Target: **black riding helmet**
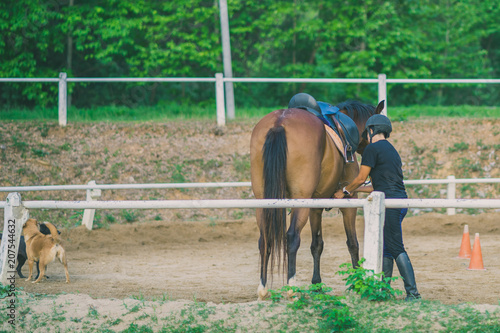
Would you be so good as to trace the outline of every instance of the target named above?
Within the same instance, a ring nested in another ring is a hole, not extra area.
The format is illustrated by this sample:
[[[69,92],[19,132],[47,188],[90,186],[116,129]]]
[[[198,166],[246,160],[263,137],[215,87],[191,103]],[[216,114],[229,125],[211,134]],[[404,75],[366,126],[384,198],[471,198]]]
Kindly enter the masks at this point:
[[[299,93],[295,95],[294,95],[289,102],[288,108],[296,108],[305,109],[315,114],[319,113],[320,114],[321,114],[321,110],[315,98],[310,95],[306,93]]]
[[[392,125],[389,119],[385,115],[377,114],[370,117],[367,121],[365,126],[365,130],[363,131],[362,135],[364,139],[368,140],[367,136],[370,135],[370,144],[373,136],[380,133],[385,133],[385,138],[389,138],[390,134],[392,131]],[[369,128],[373,128],[373,133],[369,133]]]

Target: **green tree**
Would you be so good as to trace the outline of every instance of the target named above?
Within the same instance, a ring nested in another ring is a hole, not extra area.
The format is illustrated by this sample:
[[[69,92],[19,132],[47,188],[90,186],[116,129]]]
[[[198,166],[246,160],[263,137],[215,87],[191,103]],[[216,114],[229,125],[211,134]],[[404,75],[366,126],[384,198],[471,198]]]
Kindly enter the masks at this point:
[[[500,60],[500,29],[498,23],[500,8],[495,0],[437,1],[398,1],[366,0],[362,1],[316,0],[270,1],[228,0],[233,68],[234,77],[374,78],[381,72],[392,78],[479,78],[498,77]],[[125,0],[68,0],[8,0],[0,2],[0,77],[57,77],[59,72],[67,72],[69,77],[212,77],[223,69],[218,0],[167,1]],[[215,96],[214,85],[205,83],[101,83],[97,84],[69,83],[72,105],[83,107],[103,105],[156,105],[166,103],[213,103]],[[299,91],[306,91],[327,102],[335,103],[350,97],[374,103],[377,97],[376,84],[313,84],[235,83],[236,105],[267,106],[285,106],[291,96]],[[500,96],[497,85],[399,85],[389,85],[391,104],[499,104]],[[57,102],[57,83],[0,83],[0,101],[3,106],[55,106]]]
[[[61,35],[57,33],[61,22],[60,8],[55,1],[31,0],[9,0],[0,2],[0,76],[5,77],[57,77],[54,73],[62,64],[64,49],[64,40]],[[10,104],[17,104],[31,106],[35,105],[48,106],[55,101],[57,94],[57,86],[49,84],[38,83],[8,84],[2,83],[0,98]]]

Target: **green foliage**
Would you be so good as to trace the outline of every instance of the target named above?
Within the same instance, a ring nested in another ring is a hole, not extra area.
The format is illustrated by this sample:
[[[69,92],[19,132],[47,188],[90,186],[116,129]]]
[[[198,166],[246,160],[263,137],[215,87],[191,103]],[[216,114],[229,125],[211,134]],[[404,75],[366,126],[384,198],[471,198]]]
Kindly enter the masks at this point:
[[[270,298],[273,303],[280,302],[283,298],[283,294],[292,294],[293,301],[286,306],[294,311],[311,309],[315,316],[319,317],[318,326],[321,332],[339,332],[353,327],[357,324],[355,320],[351,315],[349,309],[345,304],[341,302],[342,298],[327,294],[333,290],[324,284],[320,283],[305,287],[283,286],[280,291],[270,290]]]
[[[99,314],[97,310],[94,306],[90,305],[88,311],[88,317],[92,318],[93,319],[98,319],[100,315]]]
[[[44,157],[50,154],[42,149],[34,148],[31,149],[31,150],[33,154],[34,155],[38,157]]]
[[[359,261],[359,268],[353,268],[351,263],[345,263],[340,266],[340,268],[346,268],[342,271],[338,271],[338,275],[349,275],[343,280],[346,281],[347,290],[351,290],[358,294],[363,298],[372,301],[381,301],[390,299],[401,294],[401,291],[393,289],[390,284],[390,282],[396,280],[398,277],[385,278],[383,273],[374,274],[374,270],[368,270],[362,267],[362,265],[365,260],[364,258]]]
[[[66,331],[97,332],[244,332],[428,332],[498,332],[500,328],[500,312],[468,303],[453,305],[427,300],[416,302],[387,301],[382,304],[351,295],[341,298],[330,295],[331,289],[319,284],[301,288],[285,288],[275,292],[275,302],[258,302],[218,304],[198,302],[172,302],[164,297],[160,300],[146,301],[142,293],[135,297],[139,302],[123,302],[123,306],[114,307],[115,312],[104,315],[90,304],[83,316],[71,317],[74,313],[68,309],[82,304],[79,299],[67,299],[60,304],[60,297],[22,292],[16,295],[17,331],[27,332],[50,331],[59,331],[62,322]],[[0,331],[12,331],[6,311],[0,311]],[[297,292],[292,300],[285,301],[282,295],[293,290]],[[0,299],[0,306],[6,307],[9,298]],[[55,305],[47,307],[51,302]],[[111,304],[117,300],[110,300]]]
[[[229,0],[228,4],[233,76],[238,77],[261,77],[374,78],[379,73],[385,73],[391,78],[497,78],[500,70],[500,36],[497,23],[500,10],[495,0],[458,2],[438,1],[366,1],[361,5],[357,2],[315,0],[297,1],[271,1]],[[0,39],[0,77],[42,77],[57,78],[60,71],[68,72],[69,77],[213,77],[216,72],[223,72],[218,1],[199,0],[162,2],[141,0],[115,0],[64,2],[48,0],[20,0],[0,2]],[[173,104],[208,106],[214,104],[214,83],[68,83],[72,105],[91,109],[103,105],[121,107],[124,115],[134,108],[148,106],[164,107]],[[349,97],[374,102],[377,92],[376,85],[348,84],[313,84],[235,83],[237,106],[268,107],[285,104],[296,91],[307,91],[320,99],[334,104]],[[451,85],[421,84],[398,84],[389,86],[392,105],[499,105],[500,95],[494,85],[458,84]],[[57,104],[57,83],[2,83],[0,98],[3,107],[54,108]]]
[[[131,223],[137,221],[139,217],[136,211],[122,210],[120,214],[124,219],[126,222]]]
[[[114,223],[116,220],[116,218],[111,214],[106,214],[105,217],[107,222]]]
[[[131,324],[124,330],[120,332],[125,333],[150,333],[154,332],[151,328],[145,325],[138,326],[140,325],[133,323]]]
[[[469,149],[469,144],[462,142],[458,143],[454,143],[453,147],[449,147],[448,150],[448,152],[452,153],[453,152],[465,151]]]
[[[0,284],[0,299],[2,299],[6,297],[10,294],[10,287],[1,283]]]
[[[72,145],[70,143],[66,143],[60,146],[59,147],[60,150],[66,151],[70,151],[72,149]]]
[[[185,183],[186,181],[186,179],[183,173],[185,172],[183,170],[184,166],[185,165],[179,164],[175,164],[172,171],[171,182],[174,183]]]
[[[215,104],[207,106],[195,105],[188,107],[180,103],[179,105],[171,105],[167,108],[157,106],[130,108],[125,106],[119,107],[110,107],[106,106],[84,109],[70,108],[68,112],[68,118],[70,122],[125,122],[164,121],[194,119],[216,119]],[[414,118],[429,117],[445,117],[482,118],[500,118],[500,107],[462,106],[444,106],[438,107],[417,105],[405,107],[390,105],[388,113],[392,121],[403,121]],[[57,122],[57,111],[49,108],[32,110],[26,109],[19,109],[2,110],[2,120],[30,120],[34,119]],[[237,107],[235,116],[239,119],[263,118],[266,114],[282,107],[278,105],[267,107]],[[58,149],[66,151],[71,150],[71,144],[65,144]],[[242,167],[246,168],[244,160],[245,156],[241,156]],[[500,145],[494,145],[494,149],[499,149]],[[493,131],[493,135],[499,134]]]
[[[243,155],[235,154],[233,158],[233,165],[235,169],[238,173],[239,179],[241,181],[246,181],[248,180],[248,176],[250,173],[250,156],[249,154]]]
[[[13,145],[16,149],[22,153],[24,153],[26,152],[29,145],[25,142],[24,141],[20,141],[16,135],[13,135],[12,138]]]

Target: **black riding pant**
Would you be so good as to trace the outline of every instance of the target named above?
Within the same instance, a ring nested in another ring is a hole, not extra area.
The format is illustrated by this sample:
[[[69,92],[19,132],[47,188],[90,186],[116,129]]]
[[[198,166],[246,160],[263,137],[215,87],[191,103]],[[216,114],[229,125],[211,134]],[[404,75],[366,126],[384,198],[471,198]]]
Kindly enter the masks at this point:
[[[402,209],[396,208],[387,208],[385,212],[384,236],[384,247],[383,251],[384,257],[387,257],[395,259],[402,253],[405,252],[403,241],[402,230],[402,222],[404,218],[407,213],[407,208]]]

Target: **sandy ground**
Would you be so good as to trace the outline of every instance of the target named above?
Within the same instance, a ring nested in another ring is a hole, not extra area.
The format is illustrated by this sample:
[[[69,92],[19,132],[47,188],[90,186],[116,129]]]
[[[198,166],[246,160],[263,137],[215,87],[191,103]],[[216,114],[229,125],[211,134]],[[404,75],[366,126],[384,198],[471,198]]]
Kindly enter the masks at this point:
[[[167,210],[136,213],[141,222],[127,223],[121,214],[99,210],[102,219],[112,213],[118,223],[89,232],[85,228],[61,229],[68,258],[71,283],[65,285],[63,266],[55,262],[48,266],[49,279],[35,285],[18,278],[15,286],[27,292],[21,298],[18,314],[31,324],[29,331],[48,331],[34,326],[48,323],[61,331],[101,330],[105,322],[117,318],[123,321],[104,325],[121,332],[132,323],[140,323],[141,314],[130,312],[136,306],[143,306],[144,300],[161,300],[143,308],[151,316],[141,322],[151,321],[155,312],[164,316],[189,304],[196,306],[194,299],[211,304],[226,313],[259,307],[256,292],[259,281],[258,232],[252,210]],[[231,123],[223,130],[205,122],[156,124],[71,124],[63,128],[50,124],[0,122],[0,186],[58,184],[86,184],[90,179],[102,184],[180,182],[249,181],[249,144],[253,122]],[[416,216],[406,218],[404,224],[405,245],[415,268],[418,287],[424,299],[440,301],[447,304],[476,303],[483,309],[499,309],[500,291],[500,212],[472,216],[463,214],[452,216],[421,212]],[[422,119],[395,123],[391,140],[401,154],[406,179],[445,178],[452,174],[457,178],[496,178],[500,176],[498,147],[500,123],[498,119]],[[345,293],[345,283],[337,273],[341,264],[350,262],[341,217],[330,212],[323,223],[325,244],[322,260],[322,279],[338,295]],[[102,200],[194,199],[252,198],[250,189],[232,189],[196,191],[103,191]],[[465,223],[469,225],[472,242],[477,232],[480,236],[485,271],[468,271],[469,260],[457,259]],[[308,286],[312,276],[312,258],[310,252],[310,230],[305,227],[297,262],[298,283]],[[456,187],[458,198],[498,198],[498,184],[466,185]],[[23,200],[82,200],[85,192],[57,191],[48,193],[23,193]],[[410,198],[446,198],[445,186],[408,186]],[[33,217],[55,222],[59,228],[77,212],[66,210],[48,211],[32,210]],[[358,238],[363,252],[363,219],[359,217]],[[283,283],[283,278],[275,274],[272,289],[279,289]],[[93,327],[88,323],[95,308],[100,315]],[[396,281],[395,287],[403,291],[403,281]],[[64,325],[59,319],[60,313],[65,313]],[[164,221],[152,221],[159,215]],[[0,193],[3,201],[7,193]]]
[[[111,226],[109,230],[102,229],[87,231],[83,226],[62,233],[68,258],[71,283],[65,285],[63,267],[57,261],[48,266],[49,279],[37,284],[18,279],[17,285],[30,293],[50,294],[71,293],[87,294],[94,298],[123,298],[134,296],[150,299],[193,300],[218,303],[238,303],[255,301],[259,275],[258,251],[257,247],[258,229],[254,220],[241,222],[180,222],[157,221]],[[474,216],[460,214],[451,216],[433,213],[406,218],[403,227],[406,247],[415,268],[418,287],[424,299],[437,300],[450,305],[467,302],[499,305],[500,295],[496,287],[500,284],[500,213],[491,213]],[[340,216],[324,220],[325,249],[322,258],[322,279],[327,285],[333,287],[335,294],[341,295],[345,289],[345,284],[337,273],[341,264],[350,261]],[[472,244],[475,233],[479,233],[485,271],[468,271],[469,259],[457,259],[465,223],[469,225]],[[303,285],[309,284],[312,274],[312,258],[309,250],[310,232],[307,226],[302,233],[302,243],[298,256],[298,280]],[[362,255],[363,247],[363,218],[358,216],[358,235]],[[282,287],[282,277],[275,274],[273,288]],[[403,290],[403,281],[396,281],[396,288]],[[27,265],[23,269],[26,275],[28,269]]]

